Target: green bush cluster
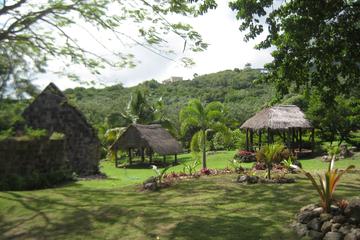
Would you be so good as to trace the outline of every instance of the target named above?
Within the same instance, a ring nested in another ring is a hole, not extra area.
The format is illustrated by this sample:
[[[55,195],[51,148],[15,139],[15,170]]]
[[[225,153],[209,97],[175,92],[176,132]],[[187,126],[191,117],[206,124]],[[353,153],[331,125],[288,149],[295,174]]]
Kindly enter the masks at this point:
[[[15,190],[26,190],[47,188],[56,186],[57,184],[72,180],[72,174],[69,170],[64,168],[65,169],[59,169],[51,171],[41,171],[34,169],[29,173],[24,175],[16,174],[12,174],[2,175],[0,178],[0,191]]]

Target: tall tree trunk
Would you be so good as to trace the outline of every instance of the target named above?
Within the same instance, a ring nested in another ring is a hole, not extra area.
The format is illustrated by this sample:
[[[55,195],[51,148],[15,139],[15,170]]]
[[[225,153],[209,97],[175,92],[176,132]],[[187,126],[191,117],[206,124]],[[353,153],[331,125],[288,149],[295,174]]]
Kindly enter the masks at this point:
[[[203,169],[206,168],[206,132],[207,131],[203,130],[203,150],[202,148],[203,156],[202,161]]]

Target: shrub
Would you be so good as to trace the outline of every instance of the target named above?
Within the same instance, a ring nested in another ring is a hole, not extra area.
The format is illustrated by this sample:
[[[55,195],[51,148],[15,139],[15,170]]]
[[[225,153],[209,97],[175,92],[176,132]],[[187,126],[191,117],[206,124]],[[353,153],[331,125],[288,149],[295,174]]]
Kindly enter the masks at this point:
[[[234,156],[234,159],[239,160],[242,162],[255,162],[256,160],[256,156],[251,152],[243,150],[239,150]]]
[[[183,172],[187,174],[192,175],[196,172],[196,168],[200,165],[200,161],[196,159],[193,162],[188,164],[189,163],[184,163]]]
[[[231,160],[229,160],[230,165],[234,170],[235,172],[239,173],[244,171],[244,169],[241,165],[240,161],[235,159]]]
[[[207,168],[202,168],[200,172],[201,174],[206,175],[210,175],[211,174],[211,170]]]

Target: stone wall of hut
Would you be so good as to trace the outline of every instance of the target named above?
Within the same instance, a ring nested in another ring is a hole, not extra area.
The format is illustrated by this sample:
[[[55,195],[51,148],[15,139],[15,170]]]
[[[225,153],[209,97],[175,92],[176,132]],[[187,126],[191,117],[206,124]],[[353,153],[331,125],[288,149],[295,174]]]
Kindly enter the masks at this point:
[[[32,140],[20,140],[12,138],[0,141],[0,190],[17,190],[41,188],[49,187],[70,179],[73,174],[65,153],[65,143],[64,139],[56,140],[50,140],[47,138]]]
[[[80,176],[84,176],[98,173],[98,166],[100,158],[100,142],[94,129],[88,123],[80,111],[74,107],[67,103],[66,97],[56,87],[49,85],[34,101],[24,112],[23,115],[28,125],[34,128],[39,128],[46,129],[50,132],[56,131],[64,133],[66,137],[66,144],[65,149],[68,160],[69,159],[72,169]]]

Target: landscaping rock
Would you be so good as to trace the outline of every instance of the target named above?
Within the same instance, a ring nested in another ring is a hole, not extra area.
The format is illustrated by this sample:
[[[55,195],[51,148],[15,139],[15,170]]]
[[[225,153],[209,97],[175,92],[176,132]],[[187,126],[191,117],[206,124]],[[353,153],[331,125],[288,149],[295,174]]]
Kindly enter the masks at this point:
[[[357,217],[360,216],[360,199],[355,199],[344,209],[332,204],[330,213],[325,213],[322,208],[315,204],[304,206],[306,207],[301,208],[300,212],[297,216],[297,221],[292,225],[297,233],[301,237],[307,236],[306,237],[311,239],[332,240],[360,240],[360,222]]]
[[[341,210],[338,206],[334,205],[331,205],[331,211],[332,215],[336,215],[341,214]]]
[[[351,217],[352,218],[348,218],[347,221],[349,224],[354,224],[355,226],[358,222],[355,218]]]
[[[308,205],[307,205],[301,208],[300,211],[300,212],[311,211],[318,207],[318,205],[316,204],[310,204]]]
[[[320,218],[321,222],[331,221],[329,220],[331,220],[333,216],[331,214],[327,213],[322,213],[321,215],[320,213]]]
[[[326,233],[323,239],[324,240],[342,240],[343,238],[343,234],[338,232],[330,232]]]
[[[343,215],[339,215],[332,218],[332,220],[333,223],[340,223],[341,224],[345,222],[346,220],[346,219]]]
[[[327,222],[324,222],[321,228],[321,231],[324,233],[330,232],[332,228],[332,223],[329,221],[325,221]]]
[[[360,228],[355,228],[357,229],[352,229],[352,231],[345,236],[344,240],[360,240]]]
[[[248,175],[240,175],[242,176],[238,176],[237,182],[242,183],[244,183],[248,181],[249,177]]]
[[[253,184],[258,183],[259,179],[259,177],[255,176],[250,176],[248,180],[248,181],[249,184]]]
[[[317,240],[321,240],[323,236],[323,233],[321,232],[316,231],[312,230],[310,230],[307,235],[310,239]]]
[[[321,222],[319,218],[315,218],[313,219],[309,222],[307,223],[307,227],[310,229],[317,231],[320,231],[321,227]]]
[[[322,212],[323,214],[323,208],[322,207],[318,207],[314,209],[313,208],[313,212],[317,213],[318,215],[319,217]]]
[[[360,222],[360,199],[358,198],[350,201],[347,207],[345,208],[344,213],[347,217],[352,218],[354,218],[359,224]]]
[[[347,234],[344,238],[344,240],[358,240],[358,239],[355,234],[351,232],[352,233]]]
[[[341,226],[341,224],[339,223],[336,223],[332,224],[331,232],[332,231],[333,232],[337,232]]]
[[[345,235],[346,235],[351,232],[351,226],[347,224],[345,224],[339,228],[338,232],[340,232],[344,234]]]
[[[298,221],[301,223],[306,224],[308,223],[313,219],[319,216],[317,212],[311,211],[305,211],[300,213],[299,213],[298,217]]]
[[[146,183],[144,184],[144,188],[145,190],[149,190],[153,191],[157,189],[157,183],[155,182],[148,182],[150,183]]]
[[[306,235],[308,231],[306,225],[307,224],[295,223],[294,226],[294,228],[296,232],[298,235],[298,236],[302,237]]]

